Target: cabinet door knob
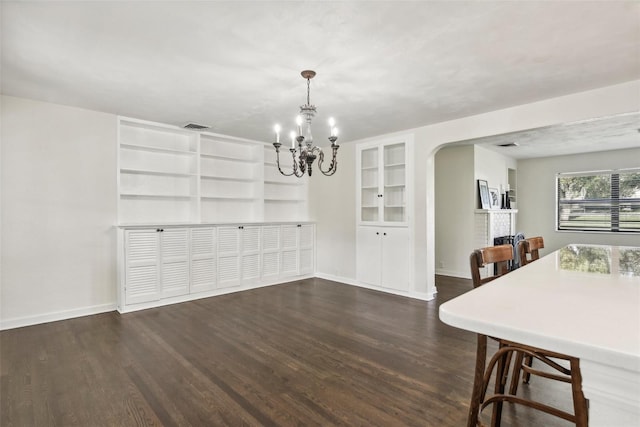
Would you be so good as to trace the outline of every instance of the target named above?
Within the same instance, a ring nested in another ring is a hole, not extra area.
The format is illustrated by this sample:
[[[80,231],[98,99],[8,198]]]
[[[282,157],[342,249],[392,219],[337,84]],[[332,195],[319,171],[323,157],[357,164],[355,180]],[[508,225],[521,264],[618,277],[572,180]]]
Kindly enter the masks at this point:
[[[379,232],[376,232],[376,235],[379,235]]]
[[[386,232],[382,234],[385,236],[388,234]]]

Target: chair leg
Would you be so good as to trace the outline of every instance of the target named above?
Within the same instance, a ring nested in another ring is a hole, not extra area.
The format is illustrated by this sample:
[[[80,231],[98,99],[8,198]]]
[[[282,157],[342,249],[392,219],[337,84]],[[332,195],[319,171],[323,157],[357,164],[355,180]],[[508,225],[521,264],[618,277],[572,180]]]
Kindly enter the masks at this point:
[[[570,361],[572,396],[573,395],[574,412],[576,420],[576,427],[588,427],[588,403],[584,396],[582,389],[582,381],[579,363],[579,359],[573,358]]]
[[[533,356],[527,355],[524,360],[525,365],[530,368],[532,367],[533,360]],[[529,372],[525,371],[523,375],[523,383],[528,384],[529,384],[531,374]]]
[[[479,411],[481,403],[480,401],[483,389],[484,379],[484,374],[486,362],[487,344],[487,336],[485,335],[477,334],[477,342],[476,363],[474,377],[474,382],[471,400],[468,414],[467,427],[477,427],[479,419]]]
[[[514,366],[511,383],[510,389],[509,393],[512,395],[516,395],[520,379],[520,375],[522,370],[522,366],[524,355],[522,352],[518,351],[516,355]]]
[[[511,358],[511,353],[509,350],[499,358],[497,365],[494,391],[496,395],[500,395],[504,394],[506,383],[506,377],[508,373],[508,369]],[[492,411],[491,426],[494,427],[500,427],[503,404],[503,400],[499,400],[493,403]],[[505,345],[500,344],[501,349]]]

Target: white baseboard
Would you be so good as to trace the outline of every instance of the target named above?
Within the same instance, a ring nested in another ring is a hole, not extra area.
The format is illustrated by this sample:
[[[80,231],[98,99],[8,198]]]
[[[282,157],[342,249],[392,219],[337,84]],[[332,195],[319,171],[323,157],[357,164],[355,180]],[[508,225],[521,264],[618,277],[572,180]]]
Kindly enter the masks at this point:
[[[166,298],[155,301],[124,305],[117,308],[118,312],[122,314],[180,303],[197,300],[205,298],[213,297],[256,289],[269,286],[273,286],[314,277],[311,273],[307,275],[279,277],[275,279],[258,283],[253,283],[246,285],[222,288],[217,288],[205,291],[173,297]]]
[[[435,288],[433,293],[429,293],[412,291],[403,291],[369,285],[361,283],[349,278],[341,277],[323,273],[316,273],[315,277],[342,283],[345,284],[383,292],[391,294],[398,295],[420,300],[428,301],[433,300],[437,291]]]
[[[69,319],[108,312],[116,310],[116,302],[74,309],[47,313],[37,315],[6,319],[0,321],[0,330],[4,330],[11,329],[45,323]]]
[[[86,316],[117,310],[117,302],[41,314],[0,320],[0,330],[5,330]],[[167,299],[161,303],[140,304],[120,311],[125,312],[135,311],[163,305],[220,295],[284,283],[288,281],[300,280],[315,276],[294,276],[290,278],[281,278],[277,280],[247,287],[242,287],[223,289]],[[426,301],[432,300],[437,290],[432,293],[428,293],[412,291],[402,291],[363,284],[349,278],[320,273],[316,273],[315,277],[350,285]]]
[[[463,272],[451,270],[441,269],[436,269],[435,272],[436,275],[440,275],[453,277],[467,279],[471,279],[470,273],[467,271],[468,272]]]

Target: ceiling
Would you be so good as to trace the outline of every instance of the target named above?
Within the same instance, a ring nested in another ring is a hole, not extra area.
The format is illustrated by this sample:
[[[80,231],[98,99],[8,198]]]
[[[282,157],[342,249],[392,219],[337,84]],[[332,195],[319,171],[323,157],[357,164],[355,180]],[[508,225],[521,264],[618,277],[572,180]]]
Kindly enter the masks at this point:
[[[318,1],[175,1],[171,2],[129,1],[110,2],[2,1],[2,94],[17,96],[178,125],[193,122],[211,125],[214,132],[271,142],[274,122],[293,129],[298,107],[306,101],[306,84],[299,71],[312,68],[318,74],[311,82],[311,102],[319,108],[314,130],[317,139],[329,133],[323,126],[329,116],[337,118],[341,142],[403,130],[638,79],[640,75],[640,2],[636,1],[348,1],[340,2]],[[616,148],[577,130],[580,139],[565,145],[579,151]],[[624,126],[625,144],[638,147],[638,116],[627,117],[613,127]],[[535,139],[533,130],[522,135],[520,151]],[[559,144],[551,144],[541,155],[552,155]],[[547,141],[552,130],[560,126],[540,130]],[[493,141],[478,141],[491,146]]]
[[[640,113],[634,112],[573,122],[516,132],[474,139],[464,143],[478,145],[516,159],[523,159],[550,156],[554,156],[632,148],[640,148]]]

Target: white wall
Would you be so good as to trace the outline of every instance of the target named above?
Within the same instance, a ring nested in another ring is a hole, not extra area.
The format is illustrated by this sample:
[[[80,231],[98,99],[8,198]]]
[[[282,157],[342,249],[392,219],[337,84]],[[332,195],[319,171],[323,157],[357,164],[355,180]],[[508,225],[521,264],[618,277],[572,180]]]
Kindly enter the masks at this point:
[[[468,258],[474,248],[474,210],[480,208],[477,184],[478,179],[486,180],[490,187],[500,190],[501,185],[505,188],[508,181],[508,168],[516,169],[517,164],[516,160],[485,148],[471,145],[452,145],[441,148],[435,155],[435,255],[436,273],[456,277],[470,278]]]
[[[507,187],[508,181],[508,169],[517,169],[517,161],[500,153],[490,150],[480,146],[475,146],[474,152],[475,162],[474,160],[475,180],[482,179],[487,181],[489,188],[495,188],[502,194]],[[478,190],[476,184],[476,206],[480,209],[479,201]]]
[[[477,195],[474,165],[474,145],[445,147],[435,154],[435,253],[436,273],[458,277],[469,277],[468,256],[472,249],[473,239],[474,212],[477,202]]]
[[[327,177],[316,171],[312,177],[305,177],[301,179],[309,179],[309,199],[310,213],[312,221],[317,221],[316,228],[316,246],[317,250],[316,265],[316,270],[323,273],[325,277],[338,280],[346,278],[355,278],[355,245],[356,233],[355,224],[356,220],[355,155],[355,144],[341,144],[338,153],[338,169],[334,176]]]
[[[518,162],[518,229],[524,232],[526,237],[543,236],[545,243],[545,249],[540,252],[544,254],[571,243],[584,243],[626,245],[640,246],[640,235],[636,234],[555,231],[556,211],[556,174],[560,172],[573,172],[640,167],[640,148],[633,149],[541,158],[522,160]]]
[[[107,114],[5,96],[0,99],[2,109],[1,198],[1,254],[0,327],[4,328],[114,309],[116,297],[115,225],[116,221],[116,116]],[[416,292],[435,293],[435,173],[434,154],[440,146],[452,142],[560,123],[640,110],[640,80],[400,132],[415,134],[415,264]],[[313,218],[317,221],[317,270],[345,280],[355,280],[355,151],[354,142],[342,143],[339,154],[340,172],[330,178],[318,174],[311,177],[311,206]]]
[[[514,107],[400,132],[396,134],[412,133],[415,137],[416,214],[415,237],[416,269],[416,290],[427,293],[435,292],[434,276],[435,272],[435,172],[434,157],[438,148],[444,144],[498,134],[518,131],[555,124],[640,110],[640,80],[621,84]],[[312,177],[312,192],[311,199],[318,198],[313,204],[318,207],[321,202],[320,196],[334,207],[327,206],[315,212],[315,218],[321,225],[317,234],[318,249],[317,266],[319,274],[327,273],[324,269],[336,270],[329,266],[333,260],[340,260],[341,270],[346,274],[352,270],[352,276],[337,277],[347,281],[355,281],[355,238],[347,240],[355,231],[354,192],[341,188],[348,185],[355,189],[355,177],[351,183],[343,176],[339,183],[331,182],[341,175],[337,175],[332,178]],[[355,168],[355,159],[342,159],[339,154],[342,171],[346,168]],[[346,146],[362,141],[343,142],[340,149],[344,155]],[[395,133],[374,138],[389,138]],[[339,210],[344,215],[336,215],[335,210]],[[419,194],[420,189],[424,189],[425,193]],[[519,191],[521,182],[519,177],[518,186]]]
[[[7,96],[1,96],[2,136],[1,229],[2,243],[0,305],[0,328],[7,328],[116,309],[116,266],[115,235],[117,193],[116,186],[116,117],[112,115]]]

